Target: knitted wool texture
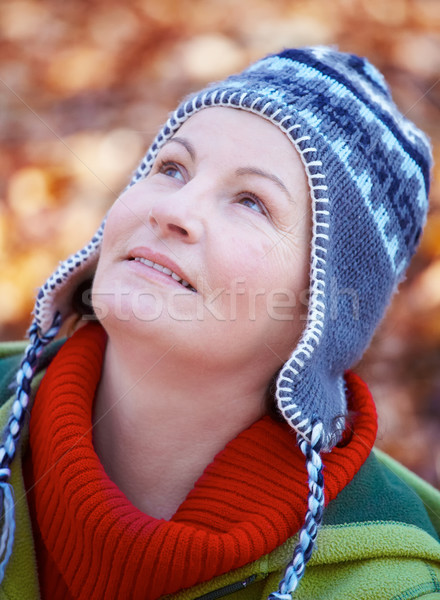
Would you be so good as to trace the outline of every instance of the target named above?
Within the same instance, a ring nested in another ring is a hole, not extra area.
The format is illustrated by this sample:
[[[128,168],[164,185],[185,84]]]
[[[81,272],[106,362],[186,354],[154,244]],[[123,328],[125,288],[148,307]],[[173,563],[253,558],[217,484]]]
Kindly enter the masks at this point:
[[[278,377],[277,396],[279,408],[287,422],[302,436],[309,437],[312,423],[323,423],[323,447],[329,449],[336,444],[343,430],[346,405],[342,373],[359,359],[366,347],[416,247],[426,217],[431,155],[429,142],[422,132],[402,116],[394,104],[382,75],[365,59],[323,47],[284,51],[261,60],[244,71],[191,96],[178,107],[161,130],[132,178],[130,186],[148,175],[159,149],[194,112],[214,106],[230,107],[253,112],[270,121],[287,135],[301,156],[308,177],[313,215],[309,308],[307,323],[301,339]],[[62,264],[42,288],[36,304],[35,318],[43,332],[49,329],[56,309],[65,315],[71,310],[69,303],[73,287],[96,267],[103,231],[102,225],[89,244]]]
[[[431,155],[427,138],[399,112],[380,73],[366,60],[328,48],[318,47],[284,51],[259,61],[244,71],[191,96],[180,105],[161,130],[132,178],[130,186],[147,176],[161,147],[197,111],[219,106],[249,111],[270,121],[287,135],[302,159],[309,183],[313,221],[310,268],[310,290],[307,322],[300,340],[278,377],[276,395],[280,412],[297,433],[300,448],[306,457],[309,480],[308,510],[295,553],[277,592],[270,597],[285,600],[297,586],[312,551],[324,504],[321,450],[333,448],[343,433],[346,404],[343,374],[363,353],[416,247],[426,217]],[[9,485],[9,466],[14,456],[28,405],[30,385],[42,347],[55,335],[60,322],[72,312],[72,294],[80,283],[93,275],[99,255],[104,228],[104,222],[88,245],[58,267],[40,290],[35,307],[31,341],[17,376],[17,395],[0,450],[0,487],[3,492],[4,537],[7,541],[0,550],[0,580],[11,553],[14,524]]]
[[[153,600],[206,581],[256,560],[280,546],[300,528],[306,508],[307,487],[303,457],[287,424],[275,422],[266,416],[241,433],[226,446],[207,467],[173,517],[168,521],[153,518],[134,507],[105,473],[92,444],[92,415],[94,394],[100,378],[107,336],[101,326],[89,323],[68,339],[51,363],[37,393],[30,423],[30,441],[32,472],[28,485],[42,542],[37,551],[42,598],[53,600],[74,598],[78,600],[105,599]],[[347,382],[350,393],[350,408],[356,415],[345,445],[323,456],[326,469],[326,504],[335,498],[351,480],[369,455],[377,430],[374,403],[365,384],[352,373],[348,373]]]

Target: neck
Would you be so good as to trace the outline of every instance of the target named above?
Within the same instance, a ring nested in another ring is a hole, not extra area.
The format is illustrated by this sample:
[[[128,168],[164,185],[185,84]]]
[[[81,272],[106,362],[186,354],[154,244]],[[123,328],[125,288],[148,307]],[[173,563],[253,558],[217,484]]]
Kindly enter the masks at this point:
[[[105,355],[102,375],[95,402],[93,442],[97,453],[108,475],[135,506],[152,517],[169,519],[176,511],[205,469],[225,445],[265,413],[265,389],[264,385],[249,387],[249,378],[237,369],[232,373],[195,370],[193,361],[183,364],[182,358],[174,347],[161,352],[143,351],[141,360],[127,360],[127,348],[120,347],[109,339]]]

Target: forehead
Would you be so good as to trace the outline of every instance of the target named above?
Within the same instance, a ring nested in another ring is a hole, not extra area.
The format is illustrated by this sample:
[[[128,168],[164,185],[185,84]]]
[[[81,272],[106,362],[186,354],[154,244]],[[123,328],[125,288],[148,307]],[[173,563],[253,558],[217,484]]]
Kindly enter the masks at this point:
[[[182,125],[176,135],[180,135],[185,132],[196,135],[201,139],[215,133],[217,136],[243,140],[250,139],[252,140],[266,138],[269,140],[277,140],[279,144],[294,147],[287,137],[279,128],[263,117],[245,110],[228,107],[207,107],[197,112],[186,121]]]
[[[201,110],[186,120],[168,143],[175,139],[182,143],[188,143],[190,153],[194,154],[193,158],[202,159],[206,157],[219,157],[222,161],[235,162],[238,167],[244,167],[251,166],[265,169],[270,168],[279,177],[286,181],[294,181],[297,187],[299,181],[306,187],[306,177],[303,163],[294,145],[284,132],[279,129],[276,125],[259,115],[240,109],[225,107],[209,107]]]

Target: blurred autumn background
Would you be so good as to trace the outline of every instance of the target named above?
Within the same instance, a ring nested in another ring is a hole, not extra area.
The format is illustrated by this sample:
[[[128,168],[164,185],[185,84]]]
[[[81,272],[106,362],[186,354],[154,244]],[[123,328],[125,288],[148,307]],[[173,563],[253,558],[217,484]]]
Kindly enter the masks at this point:
[[[0,340],[22,338],[28,324],[36,290],[61,259],[85,244],[125,183],[152,136],[182,96],[211,80],[220,78],[281,47],[315,44],[337,44],[341,49],[366,56],[383,71],[403,112],[430,135],[440,165],[440,2],[436,0],[135,0],[120,2],[113,0],[12,0],[1,0],[0,11],[1,136],[0,141]],[[377,402],[380,420],[378,445],[438,487],[440,476],[440,166],[435,167],[430,216],[418,255],[369,351],[357,369],[369,383]]]

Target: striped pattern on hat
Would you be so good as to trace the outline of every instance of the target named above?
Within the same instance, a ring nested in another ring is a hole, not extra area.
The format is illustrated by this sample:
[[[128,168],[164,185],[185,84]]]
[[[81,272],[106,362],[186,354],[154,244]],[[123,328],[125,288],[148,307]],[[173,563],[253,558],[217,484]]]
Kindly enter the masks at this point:
[[[342,373],[362,355],[416,247],[426,217],[431,155],[428,139],[398,111],[381,74],[365,59],[324,47],[285,51],[261,60],[244,71],[187,98],[170,117],[157,136],[133,177],[130,185],[147,176],[161,147],[193,113],[212,106],[225,106],[249,111],[269,120],[287,135],[301,156],[308,176],[313,212],[313,234],[311,258],[309,315],[303,336],[280,374],[277,395],[279,407],[284,417],[299,434],[306,435],[311,432],[311,421],[322,421],[324,428],[324,447],[331,448],[338,440],[344,424],[345,400]],[[95,268],[103,232],[102,226],[89,245],[60,266],[42,288],[35,309],[36,319],[43,333],[50,325],[55,311],[68,312],[72,284]]]
[[[392,101],[390,93],[381,74],[365,59],[326,48],[287,50],[259,61],[243,72],[191,96],[179,106],[159,133],[133,177],[131,185],[148,174],[161,147],[193,113],[212,106],[231,107],[249,111],[269,120],[287,135],[301,156],[308,178],[313,210],[313,232],[311,260],[309,315],[303,336],[279,376],[277,398],[282,415],[300,435],[309,435],[312,421],[320,420],[324,427],[324,447],[329,448],[336,444],[344,427],[345,397],[342,375],[363,353],[397,286],[416,248],[426,218],[431,156],[429,143],[425,135],[403,116]]]
[[[426,218],[431,154],[428,139],[398,111],[381,74],[365,59],[324,47],[284,51],[259,61],[241,73],[214,84],[184,100],[161,130],[132,178],[130,186],[147,176],[160,148],[194,113],[216,105],[249,111],[269,120],[288,136],[300,155],[308,177],[313,218],[308,318],[301,339],[279,374],[276,395],[280,412],[297,433],[300,447],[307,458],[310,482],[309,508],[294,558],[274,598],[289,598],[301,578],[312,548],[322,513],[323,497],[319,451],[333,447],[338,442],[344,427],[346,406],[343,372],[361,357],[415,250]],[[46,343],[53,334],[53,322],[59,312],[64,319],[71,311],[71,296],[79,283],[94,272],[99,255],[103,231],[102,225],[89,244],[61,265],[42,287],[35,306],[33,329]],[[27,407],[18,405],[27,394],[17,394],[17,418],[12,414],[0,451],[1,487],[7,486],[8,471],[22,424],[21,414]],[[25,361],[17,379],[30,384]],[[4,556],[0,566],[6,564],[9,556]]]

